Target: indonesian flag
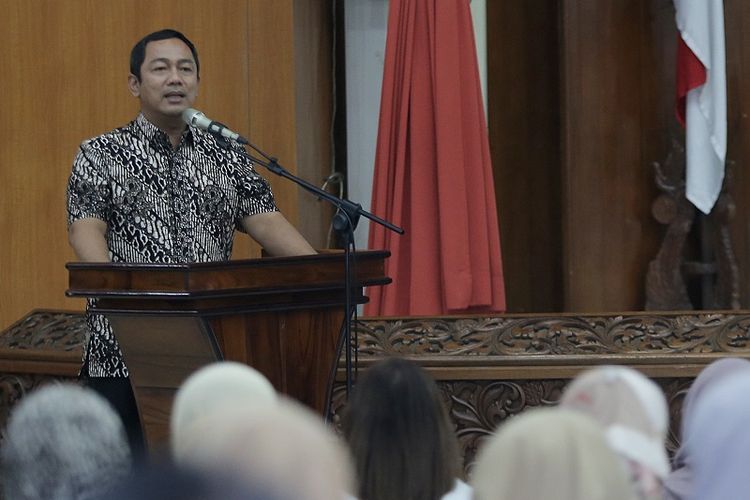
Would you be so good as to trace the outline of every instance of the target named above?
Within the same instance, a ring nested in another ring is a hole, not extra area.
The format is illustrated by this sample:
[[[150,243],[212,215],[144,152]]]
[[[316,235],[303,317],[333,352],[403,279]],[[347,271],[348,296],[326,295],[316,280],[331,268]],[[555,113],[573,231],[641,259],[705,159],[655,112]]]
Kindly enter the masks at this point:
[[[674,0],[677,26],[680,32],[677,61],[677,117],[686,128],[686,198],[705,214],[710,213],[721,191],[724,175],[727,141],[725,47],[723,0]]]

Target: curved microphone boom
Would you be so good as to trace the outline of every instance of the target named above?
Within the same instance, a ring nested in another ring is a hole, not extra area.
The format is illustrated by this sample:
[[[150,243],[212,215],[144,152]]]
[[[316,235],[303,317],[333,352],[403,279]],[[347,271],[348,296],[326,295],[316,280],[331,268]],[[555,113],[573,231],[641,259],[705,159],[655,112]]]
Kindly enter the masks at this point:
[[[198,110],[192,108],[188,108],[183,111],[182,116],[183,121],[188,124],[217,136],[236,141],[242,144],[248,144],[248,140],[219,122],[211,120]]]

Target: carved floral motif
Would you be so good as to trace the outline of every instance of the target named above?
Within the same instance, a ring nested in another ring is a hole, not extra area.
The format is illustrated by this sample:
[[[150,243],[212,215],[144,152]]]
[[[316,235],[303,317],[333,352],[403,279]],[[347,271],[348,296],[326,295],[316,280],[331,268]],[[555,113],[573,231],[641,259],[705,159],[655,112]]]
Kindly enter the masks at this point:
[[[80,350],[85,342],[88,331],[83,313],[75,313],[52,311],[35,311],[30,314],[12,326],[0,335],[0,348],[33,349],[48,349],[66,351]]]
[[[649,353],[665,360],[676,354],[697,353],[730,353],[750,356],[749,336],[750,314],[708,312],[685,314],[655,314],[526,316],[384,319],[360,320],[354,328],[361,361],[371,361],[387,356],[427,357],[433,361],[444,357],[480,360],[484,356],[516,356],[543,355],[566,356]],[[506,420],[530,408],[556,404],[568,380],[542,376],[531,380],[438,380],[438,385],[457,434],[466,472],[470,470],[482,441]],[[36,311],[0,334],[0,348],[57,350],[68,351],[80,349],[85,340],[86,328],[83,314],[48,311]],[[10,408],[28,391],[55,378],[42,374],[21,375],[3,372],[0,376],[0,425],[4,426]],[[671,426],[667,447],[671,453],[677,448],[681,405],[692,378],[676,372],[656,380],[664,390],[669,403]],[[345,383],[337,382],[332,393],[330,418],[335,428],[339,428],[346,399]]]
[[[450,418],[456,432],[465,475],[469,476],[478,452],[484,440],[507,420],[529,409],[557,404],[563,391],[569,380],[563,379],[542,380],[488,381],[437,381]],[[666,444],[670,457],[679,446],[680,413],[684,396],[692,381],[690,378],[656,379],[667,397],[670,414],[670,428]],[[333,427],[340,431],[342,414],[345,410],[346,397],[344,384],[338,384],[334,389],[331,420]]]
[[[750,314],[709,313],[673,315],[645,314],[639,315],[587,316],[556,316],[449,318],[374,320],[359,321],[355,326],[360,356],[417,355],[459,356],[464,355],[582,355],[646,353],[662,354],[675,353],[750,352]]]

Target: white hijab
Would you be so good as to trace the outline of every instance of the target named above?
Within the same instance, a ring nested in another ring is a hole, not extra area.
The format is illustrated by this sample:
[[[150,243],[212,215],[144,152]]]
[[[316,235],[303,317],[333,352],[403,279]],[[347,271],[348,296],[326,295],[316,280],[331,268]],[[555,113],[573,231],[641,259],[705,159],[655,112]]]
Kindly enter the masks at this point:
[[[669,414],[666,399],[661,389],[652,381],[636,370],[620,366],[603,366],[586,371],[573,380],[562,395],[560,406],[583,412],[595,419],[604,427],[607,441],[613,450],[625,461],[641,498],[661,498],[663,481],[671,471],[665,445],[669,422]]]

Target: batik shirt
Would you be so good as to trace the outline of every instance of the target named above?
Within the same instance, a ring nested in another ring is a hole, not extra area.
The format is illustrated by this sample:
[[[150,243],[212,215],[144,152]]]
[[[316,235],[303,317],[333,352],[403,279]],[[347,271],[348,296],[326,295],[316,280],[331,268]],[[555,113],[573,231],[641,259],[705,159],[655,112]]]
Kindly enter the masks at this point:
[[[245,232],[241,222],[245,216],[277,210],[268,184],[255,170],[238,145],[225,142],[193,127],[186,128],[176,149],[172,147],[167,135],[141,115],[126,126],[83,142],[75,159],[68,185],[68,225],[80,219],[94,217],[107,223],[106,239],[112,262],[145,263],[188,263],[228,260],[231,254],[235,229]],[[87,320],[91,333],[84,357],[90,376],[128,376],[119,346],[105,317],[88,313]]]

